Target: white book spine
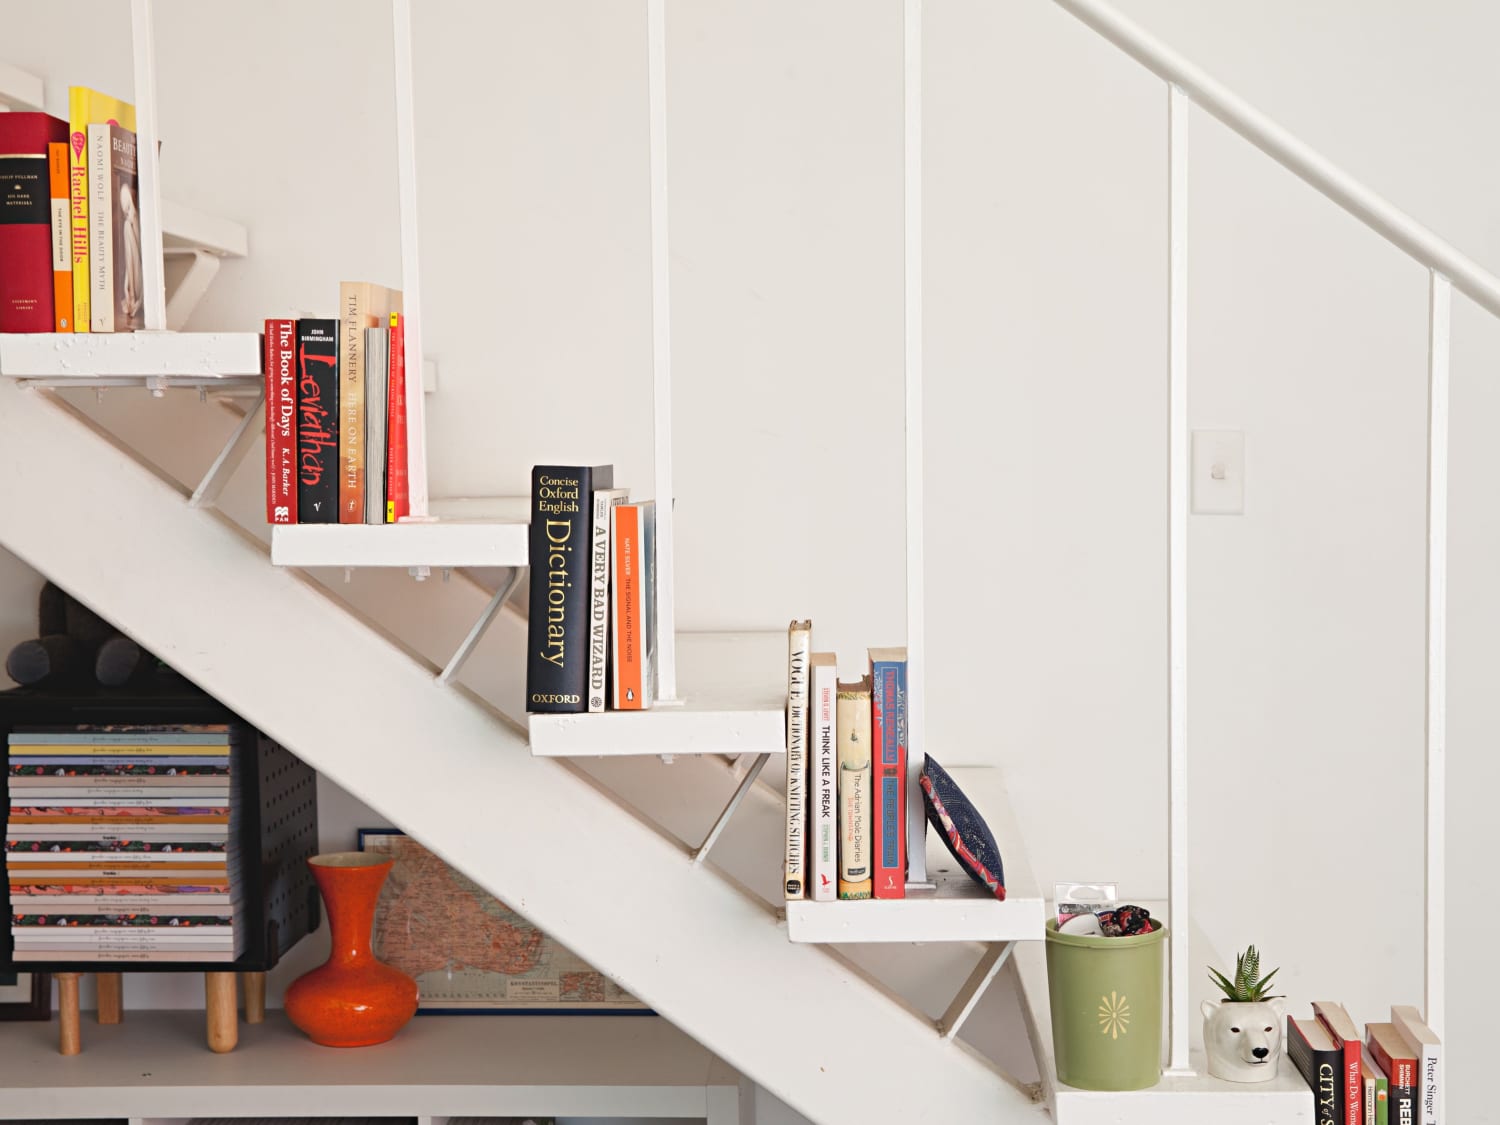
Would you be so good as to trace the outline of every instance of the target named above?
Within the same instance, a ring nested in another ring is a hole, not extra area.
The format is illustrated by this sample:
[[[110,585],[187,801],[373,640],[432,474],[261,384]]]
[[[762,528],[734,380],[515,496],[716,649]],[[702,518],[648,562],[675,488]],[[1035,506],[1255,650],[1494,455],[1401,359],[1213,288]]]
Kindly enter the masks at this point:
[[[366,477],[364,522],[368,524],[384,524],[386,511],[387,439],[389,372],[389,329],[385,327],[366,327],[365,390],[366,415],[365,438]]]
[[[811,856],[811,897],[816,901],[833,901],[837,899],[838,848],[836,765],[837,709],[837,668],[835,659],[830,655],[814,657],[811,669],[811,717],[809,778],[810,798],[809,824]]]
[[[88,155],[87,162],[89,202],[88,228],[89,236],[90,319],[93,332],[114,332],[114,320],[112,216],[110,193],[111,162],[110,157],[110,129],[108,125],[90,124],[87,131]]]
[[[1397,1005],[1391,1007],[1391,1021],[1405,1040],[1418,1062],[1418,1085],[1417,1098],[1421,1125],[1438,1125],[1441,1118],[1441,1043],[1422,1019],[1419,1011],[1413,1005]]]
[[[808,681],[811,634],[811,623],[793,621],[788,630],[788,689],[786,747],[786,841],[784,875],[785,896],[789,901],[806,898],[807,855],[806,850],[807,779]]]
[[[588,713],[603,712],[606,708],[610,685],[608,674],[609,665],[610,575],[610,529],[612,508],[628,497],[628,489],[600,489],[594,491],[590,529],[591,565],[590,573],[589,634]]]

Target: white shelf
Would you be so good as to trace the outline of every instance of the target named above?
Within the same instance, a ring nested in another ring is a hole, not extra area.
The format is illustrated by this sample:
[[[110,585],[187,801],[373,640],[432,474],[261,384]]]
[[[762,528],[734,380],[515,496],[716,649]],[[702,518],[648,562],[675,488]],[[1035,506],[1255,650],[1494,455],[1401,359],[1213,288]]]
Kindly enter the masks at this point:
[[[989,943],[1042,940],[1047,906],[1034,880],[1001,780],[1001,770],[984,767],[951,767],[948,772],[985,819],[999,847],[1006,878],[1007,899],[1000,901],[977,884],[960,868],[936,833],[929,828],[926,836],[927,871],[933,888],[908,887],[907,898],[824,902],[790,901],[785,904],[789,939],[797,943],[864,943],[973,941]]]
[[[784,753],[785,721],[787,640],[784,632],[680,633],[676,635],[680,704],[661,704],[645,711],[610,711],[598,714],[529,714],[531,753],[546,757]]]
[[[135,385],[200,386],[253,385],[262,377],[261,333],[187,333],[142,331],[131,333],[62,333],[0,334],[0,375],[52,386]]]
[[[1044,1097],[1057,1125],[1160,1125],[1175,1122],[1211,1122],[1215,1125],[1310,1125],[1314,1120],[1314,1096],[1290,1060],[1283,1056],[1275,1079],[1268,1083],[1240,1084],[1209,1077],[1201,1051],[1190,1051],[1190,1064],[1197,1073],[1191,1076],[1164,1075],[1159,1083],[1148,1090],[1120,1092],[1086,1091],[1062,1084],[1057,1080],[1043,945],[1019,946],[1014,959],[1021,986],[1024,1013],[1041,1075]]]
[[[307,568],[324,567],[416,567],[441,568],[526,567],[528,560],[528,525],[525,521],[478,519],[380,525],[354,524],[313,524],[279,525],[272,528],[271,562],[276,565]]]
[[[163,199],[161,205],[164,252],[168,254],[202,251],[221,257],[242,258],[248,256],[248,235],[245,227],[237,222],[208,214],[174,201]]]
[[[43,103],[44,86],[41,78],[5,63],[0,63],[0,105],[12,111],[41,111]]]
[[[738,1072],[660,1018],[647,1016],[418,1016],[386,1044],[356,1049],[323,1048],[310,1042],[274,1009],[262,1025],[241,1025],[238,1047],[220,1056],[205,1047],[202,1011],[126,1012],[123,1024],[103,1027],[84,1016],[80,1056],[59,1055],[56,1022],[0,1024],[0,1084],[6,1118],[72,1118],[273,1116],[508,1115],[706,1117],[716,1094],[720,1105],[738,1089]]]

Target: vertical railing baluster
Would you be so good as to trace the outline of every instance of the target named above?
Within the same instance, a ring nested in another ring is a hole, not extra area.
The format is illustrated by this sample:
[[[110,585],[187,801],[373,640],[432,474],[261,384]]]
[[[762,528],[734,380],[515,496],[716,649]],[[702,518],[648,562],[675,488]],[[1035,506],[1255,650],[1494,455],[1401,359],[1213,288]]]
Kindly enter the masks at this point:
[[[656,548],[657,664],[659,700],[663,702],[677,701],[675,646],[675,576],[673,488],[670,298],[666,90],[666,50],[663,0],[647,0],[652,340],[654,423],[654,482],[656,505]]]
[[[1425,829],[1425,913],[1424,934],[1425,986],[1425,1020],[1441,1038],[1444,1020],[1445,824],[1447,665],[1447,588],[1450,358],[1452,287],[1449,278],[1430,270],[1427,468],[1426,652],[1425,731],[1426,752]]]
[[[1187,398],[1188,136],[1190,100],[1181,88],[1168,85],[1168,316],[1169,326],[1168,511],[1169,521],[1168,604],[1169,894],[1168,919],[1170,1055],[1169,1070],[1187,1072],[1189,1019],[1188,956],[1190,921],[1189,882],[1187,708],[1187,523],[1190,491]]]
[[[144,325],[147,330],[163,331],[167,328],[160,190],[154,30],[151,0],[133,0],[131,12],[137,145],[138,203],[142,244],[142,281],[144,305]]]
[[[425,411],[418,227],[419,223],[414,96],[413,27],[410,0],[392,0],[392,22],[394,67],[393,84],[396,133],[403,321],[405,344],[409,518],[417,521],[429,518],[427,460],[425,445]]]
[[[920,783],[925,763],[924,545],[923,362],[922,190],[922,0],[904,0],[904,368],[905,394],[907,728],[908,754],[907,783],[908,883],[926,883],[925,848],[926,821]]]

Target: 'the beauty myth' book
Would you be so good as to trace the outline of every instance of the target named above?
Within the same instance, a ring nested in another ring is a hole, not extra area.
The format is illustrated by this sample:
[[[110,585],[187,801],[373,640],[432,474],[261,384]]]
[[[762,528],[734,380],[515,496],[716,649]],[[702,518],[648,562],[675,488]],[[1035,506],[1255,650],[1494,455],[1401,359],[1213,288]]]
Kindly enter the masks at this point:
[[[587,711],[590,566],[589,532],[593,490],[613,486],[613,466],[543,466],[533,467],[529,540],[530,594],[527,659],[526,710],[533,712],[569,713]]]
[[[136,137],[135,133],[118,125],[89,125],[90,250],[89,255],[92,292],[90,296],[91,328],[93,332],[127,332],[144,328],[144,283]]]

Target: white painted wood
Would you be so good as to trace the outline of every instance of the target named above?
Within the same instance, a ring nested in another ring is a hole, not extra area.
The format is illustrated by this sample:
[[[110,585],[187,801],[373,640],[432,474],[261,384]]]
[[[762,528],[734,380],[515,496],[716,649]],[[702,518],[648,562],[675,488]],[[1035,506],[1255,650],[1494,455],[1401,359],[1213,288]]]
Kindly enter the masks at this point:
[[[212,215],[164,198],[161,203],[161,214],[164,252],[168,255],[201,251],[220,257],[242,258],[248,256],[248,234],[244,226],[232,220]]]
[[[1421,264],[1448,277],[1454,286],[1496,316],[1500,316],[1500,279],[1317,152],[1102,0],[1052,0],[1161,78],[1183,89],[1192,101]]]
[[[493,496],[489,497],[429,497],[429,515],[440,520],[469,520],[482,519],[524,523],[529,522],[530,508],[530,498],[525,496],[507,497]]]
[[[666,96],[666,38],[663,0],[647,0],[648,91],[649,131],[654,458],[657,563],[656,586],[658,702],[671,704],[679,700],[675,619],[675,522],[673,477],[668,168]]]
[[[720,815],[700,846],[693,854],[692,860],[694,864],[701,864],[706,858],[722,832],[747,794],[751,791],[769,759],[768,752],[757,755]]]
[[[29,111],[43,111],[44,84],[41,77],[29,73],[9,64],[0,62],[0,105],[8,110]]]
[[[412,17],[410,0],[392,0],[395,118],[397,141],[397,175],[401,239],[402,297],[407,377],[408,481],[410,520],[421,521],[429,516],[425,420],[425,402],[421,388],[424,369],[418,228],[419,222],[412,44]]]
[[[358,524],[306,524],[273,526],[271,560],[276,566],[303,567],[526,567],[528,559],[528,524],[488,520],[463,521],[445,520],[388,525]]]
[[[986,990],[1006,963],[1015,948],[1015,941],[989,945],[963,986],[938,1022],[938,1033],[946,1040],[954,1039]]]
[[[377,812],[389,816],[458,868],[772,1093],[822,1125],[863,1125],[873,1119],[986,1121],[1029,1108],[1030,1102],[988,1063],[958,1043],[944,1043],[901,1002],[871,987],[851,987],[847,965],[821,950],[787,942],[771,908],[711,870],[684,862],[688,849],[642,821],[574,769],[528,755],[522,735],[491,708],[459,689],[435,685],[435,668],[365,624],[300,574],[267,565],[263,545],[211,513],[189,508],[180,492],[51,399],[0,381],[0,471],[12,486],[0,491],[0,544],[65,588]],[[335,1067],[369,1067],[350,1079],[351,1090],[365,1081],[383,1113],[397,1112],[414,1093],[387,1082],[426,1021],[419,1018],[388,1051],[311,1052],[299,1041],[285,1063],[325,1083]],[[193,1074],[253,1074],[259,1113],[315,1113],[298,1100],[287,1070],[247,1047],[258,1028],[247,1027],[237,1052],[210,1058],[201,1052],[177,1052]],[[788,996],[819,1010],[842,1031],[813,1051],[786,1051],[784,1039],[764,1032],[785,1022]],[[153,1113],[174,1116],[193,1086],[172,1087],[134,1058],[128,1090],[153,1084]],[[411,1081],[435,1089],[459,1078],[439,1053]],[[130,568],[98,566],[97,544],[106,540],[131,553]],[[556,1053],[563,1071],[592,1054],[574,1042]],[[469,1019],[459,1037],[482,1035],[479,1023],[532,1028],[532,1022]],[[629,878],[559,878],[559,872],[596,872],[602,862]],[[900,1068],[871,1068],[869,1060],[883,1049],[904,1060]],[[201,1042],[200,1015],[190,1018],[175,1040]],[[37,1057],[56,1051],[47,1025],[38,1025]],[[93,1046],[76,1076],[102,1074]],[[517,863],[545,840],[548,863]],[[380,706],[326,707],[329,699],[380,701]],[[129,1115],[128,1105],[116,1100],[108,1113],[78,1111],[77,1116]],[[412,785],[414,753],[433,784]],[[483,1051],[487,1068],[503,1067],[506,1050]],[[133,1016],[122,1028],[135,1037],[141,1022]],[[941,1081],[912,1082],[913,1074],[941,1075]],[[420,1112],[449,1112],[429,1099]],[[65,474],[51,471],[64,449]]]
[[[455,679],[475,647],[505,603],[521,576],[521,568],[516,567],[510,570],[508,579],[494,594],[483,612],[438,678],[439,684],[447,684]]]
[[[926,821],[920,782],[925,766],[925,721],[924,608],[925,604],[923,402],[922,153],[922,0],[904,0],[903,44],[904,166],[904,276],[905,478],[907,705],[908,756],[907,779],[908,884],[923,884],[929,880],[925,867]]]
[[[1167,668],[1169,783],[1169,913],[1168,922],[1170,1071],[1183,1074],[1189,1069],[1188,1046],[1190,1015],[1188,999],[1189,951],[1189,876],[1187,638],[1188,589],[1187,536],[1191,486],[1188,416],[1187,304],[1189,100],[1181,88],[1168,87],[1168,379],[1169,383],[1168,456],[1168,641]]]
[[[236,1051],[215,1057],[202,1050],[202,1013],[131,1011],[125,1024],[84,1028],[85,1067],[57,1053],[55,1024],[0,1024],[0,1071],[6,1117],[91,1118],[291,1117],[425,1115],[542,1115],[706,1118],[711,1090],[725,1092],[737,1103],[740,1076],[719,1058],[662,1019],[650,1017],[417,1017],[387,1046],[344,1051],[315,1048],[276,1011],[261,1025],[242,1025]]]
[[[1197,1050],[1190,1054],[1186,1075],[1166,1074],[1156,1086],[1143,1091],[1113,1092],[1083,1091],[1057,1081],[1043,944],[1020,944],[1011,960],[1021,987],[1023,1015],[1038,1057],[1043,1097],[1057,1125],[1161,1125],[1165,1123],[1211,1123],[1215,1125],[1312,1125],[1314,1101],[1306,1084],[1294,1066],[1284,1059],[1273,1082],[1245,1085],[1227,1082],[1207,1076],[1205,1062]]]
[[[1429,323],[1429,374],[1427,472],[1426,661],[1425,725],[1426,745],[1425,862],[1425,1021],[1440,1038],[1443,1034],[1445,1010],[1444,936],[1446,903],[1445,844],[1447,700],[1449,407],[1451,343],[1452,287],[1448,279],[1433,271],[1430,276]]]
[[[206,251],[196,250],[191,252],[191,263],[179,279],[168,299],[166,309],[167,327],[174,332],[179,332],[185,328],[192,313],[206,294],[219,269],[220,258]]]
[[[994,898],[962,871],[935,833],[926,838],[926,871],[933,886],[923,888],[908,886],[906,899],[817,902],[806,900],[784,902],[789,939],[794,942],[845,943],[939,941],[1041,941],[1044,932],[1045,902],[1033,872],[998,769],[953,767],[949,771],[985,819],[1001,849],[1008,897],[1002,902]]]
[[[90,377],[184,376],[215,382],[242,376],[262,375],[261,336],[256,332],[212,332],[208,333],[156,333],[0,334],[0,375],[22,378],[50,378],[81,382]]]
[[[196,489],[189,501],[192,507],[207,507],[216,503],[224,487],[244,457],[261,436],[265,423],[264,400],[264,388],[262,383],[260,392],[241,418],[237,426]]]
[[[132,0],[131,17],[134,69],[134,102],[136,118],[138,180],[138,202],[141,224],[144,312],[145,329],[149,331],[166,330],[162,219],[156,102],[155,48],[151,0]]]
[[[565,757],[664,754],[783,753],[785,749],[786,639],[784,631],[749,633],[684,633],[678,636],[684,701],[680,706],[589,714],[533,714],[528,716],[531,752],[540,757]]]

